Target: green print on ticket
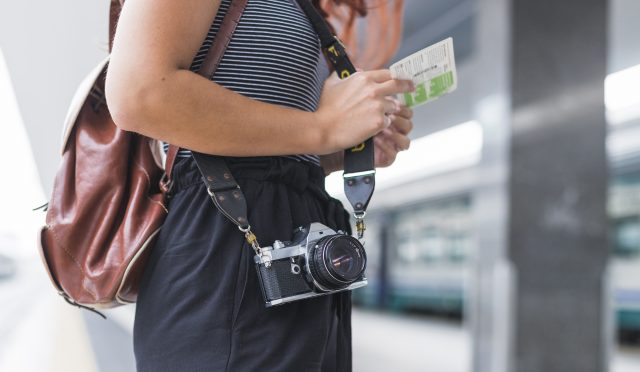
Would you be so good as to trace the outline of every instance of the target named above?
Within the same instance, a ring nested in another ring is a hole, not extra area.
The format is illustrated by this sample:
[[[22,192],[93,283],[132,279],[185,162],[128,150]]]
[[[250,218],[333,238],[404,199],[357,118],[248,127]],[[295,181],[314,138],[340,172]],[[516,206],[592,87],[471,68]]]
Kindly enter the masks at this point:
[[[428,81],[429,85],[429,89],[427,91],[426,82],[421,83],[416,86],[415,92],[411,93],[404,93],[405,104],[409,107],[421,104],[438,97],[447,92],[448,89],[454,85],[453,72],[449,71]]]

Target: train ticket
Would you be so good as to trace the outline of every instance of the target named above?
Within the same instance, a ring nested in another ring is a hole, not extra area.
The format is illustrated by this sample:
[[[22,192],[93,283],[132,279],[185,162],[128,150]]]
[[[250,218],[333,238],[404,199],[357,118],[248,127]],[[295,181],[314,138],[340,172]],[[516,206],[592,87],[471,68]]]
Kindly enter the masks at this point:
[[[408,107],[415,107],[427,103],[436,99],[443,95],[454,91],[457,87],[457,78],[452,37],[444,40],[415,53],[391,65],[390,70],[393,78],[412,80],[416,87],[415,92],[398,95],[398,99]]]

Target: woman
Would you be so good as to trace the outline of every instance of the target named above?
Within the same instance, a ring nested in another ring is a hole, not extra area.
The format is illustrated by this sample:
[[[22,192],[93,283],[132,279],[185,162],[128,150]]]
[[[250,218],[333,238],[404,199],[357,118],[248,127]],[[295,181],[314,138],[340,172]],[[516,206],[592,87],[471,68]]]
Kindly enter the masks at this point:
[[[329,74],[314,30],[294,0],[250,0],[212,82],[195,74],[231,0],[127,0],[119,21],[106,82],[107,99],[115,122],[122,128],[199,152],[225,156],[248,201],[249,221],[261,245],[271,245],[275,239],[289,240],[295,227],[318,221],[332,228],[350,231],[348,217],[341,204],[323,191],[324,175],[342,168],[341,151],[375,135],[375,166],[390,166],[398,151],[408,149],[412,112],[387,96],[414,90],[410,82],[391,79],[389,70],[361,71],[342,81]],[[236,227],[223,217],[213,205],[188,150],[182,150],[174,168],[174,185],[169,214],[146,267],[139,294],[134,331],[134,348],[139,371],[350,371],[350,293],[342,293],[298,301],[278,307],[265,309],[253,261],[253,253]]]

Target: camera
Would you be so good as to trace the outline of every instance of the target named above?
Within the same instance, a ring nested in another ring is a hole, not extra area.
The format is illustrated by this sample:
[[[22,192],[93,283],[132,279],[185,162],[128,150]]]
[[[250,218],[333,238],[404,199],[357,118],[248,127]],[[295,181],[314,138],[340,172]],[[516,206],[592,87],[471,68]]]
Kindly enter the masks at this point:
[[[254,259],[263,295],[267,307],[278,305],[294,301],[358,288],[366,285],[367,281],[365,276],[366,260],[366,254],[363,245],[355,238],[341,231],[337,232],[320,223],[315,222],[295,229],[292,242],[283,242],[276,240],[271,247],[262,247]]]

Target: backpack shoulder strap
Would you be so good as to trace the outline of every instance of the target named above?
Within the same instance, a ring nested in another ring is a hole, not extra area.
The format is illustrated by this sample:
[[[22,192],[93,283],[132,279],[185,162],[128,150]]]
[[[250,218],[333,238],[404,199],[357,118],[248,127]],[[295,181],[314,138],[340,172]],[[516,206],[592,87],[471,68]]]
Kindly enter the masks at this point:
[[[117,23],[124,0],[110,0],[109,23],[109,52],[111,52]]]
[[[249,0],[232,0],[229,8],[214,39],[213,43],[207,53],[202,65],[197,73],[210,80],[218,66],[224,54]],[[179,146],[170,145],[165,163],[165,171],[167,180],[172,180],[172,171],[175,159],[179,150]]]

